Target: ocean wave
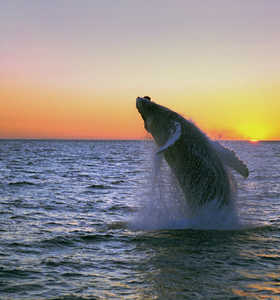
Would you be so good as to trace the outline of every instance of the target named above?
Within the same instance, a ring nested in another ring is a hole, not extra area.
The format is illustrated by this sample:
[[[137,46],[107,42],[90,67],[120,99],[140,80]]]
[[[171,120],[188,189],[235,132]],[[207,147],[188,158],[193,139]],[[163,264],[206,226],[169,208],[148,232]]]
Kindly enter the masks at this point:
[[[124,183],[126,182],[123,180],[115,180],[117,181],[113,181],[110,183],[114,185],[118,185]]]
[[[110,189],[111,187],[106,185],[100,184],[94,184],[87,186],[87,188],[94,189]]]
[[[80,296],[77,294],[69,293],[69,294],[56,297],[52,298],[48,298],[51,300],[96,300],[103,299],[105,298],[101,298],[92,296]]]
[[[30,185],[34,186],[32,185],[37,185],[36,183],[28,181],[17,181],[15,182],[9,182],[8,185],[11,186],[21,186]]]
[[[59,247],[69,247],[74,246],[77,241],[74,236],[66,236],[68,235],[63,236],[59,235],[61,236],[57,236],[49,238],[48,238],[41,240],[38,244],[38,246],[41,246],[42,248]]]
[[[4,267],[0,267],[0,278],[25,278],[25,277],[30,275],[34,272],[33,271],[25,270],[21,268],[11,268],[9,269]]]

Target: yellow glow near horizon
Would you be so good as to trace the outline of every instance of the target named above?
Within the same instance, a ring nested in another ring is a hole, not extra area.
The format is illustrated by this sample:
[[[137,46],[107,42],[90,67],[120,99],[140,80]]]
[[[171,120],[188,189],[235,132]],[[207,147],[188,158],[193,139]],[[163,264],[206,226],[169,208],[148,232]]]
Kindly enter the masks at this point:
[[[244,138],[253,141],[264,140],[268,139],[270,135],[269,132],[269,128],[263,124],[259,123],[243,123],[245,124],[240,124],[237,129]]]

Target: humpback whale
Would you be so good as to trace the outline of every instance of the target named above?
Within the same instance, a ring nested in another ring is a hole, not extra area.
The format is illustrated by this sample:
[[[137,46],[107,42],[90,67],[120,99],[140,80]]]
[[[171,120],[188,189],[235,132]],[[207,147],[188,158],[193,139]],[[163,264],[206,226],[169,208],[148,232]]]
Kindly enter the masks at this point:
[[[179,114],[151,100],[150,96],[136,97],[136,107],[143,119],[145,128],[152,136],[158,147],[156,155],[163,155],[171,170],[177,180],[191,211],[191,215],[196,215],[199,209],[209,203],[214,203],[218,209],[230,205],[234,196],[234,189],[233,178],[228,168],[232,168],[246,178],[248,177],[249,173],[247,166],[236,155],[233,151],[223,147],[220,143],[209,138],[191,121],[186,119]]]

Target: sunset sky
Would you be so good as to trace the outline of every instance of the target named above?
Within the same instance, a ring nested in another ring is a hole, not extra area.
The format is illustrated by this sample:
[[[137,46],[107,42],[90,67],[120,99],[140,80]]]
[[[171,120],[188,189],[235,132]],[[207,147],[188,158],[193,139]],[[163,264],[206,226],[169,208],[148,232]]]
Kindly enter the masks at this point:
[[[0,2],[0,138],[99,138],[130,139],[146,137],[142,120],[135,107],[136,96],[150,95],[157,102],[170,108],[191,119],[211,137],[226,139],[280,139],[280,0],[141,0],[60,0],[48,1],[38,0],[20,1],[14,0]]]

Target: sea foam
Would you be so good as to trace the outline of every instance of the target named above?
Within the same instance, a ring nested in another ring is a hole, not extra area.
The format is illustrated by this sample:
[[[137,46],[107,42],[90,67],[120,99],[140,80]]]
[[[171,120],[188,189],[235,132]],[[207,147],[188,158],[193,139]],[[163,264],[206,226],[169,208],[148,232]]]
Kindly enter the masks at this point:
[[[235,199],[228,205],[220,206],[215,199],[202,206],[194,215],[189,207],[184,195],[174,175],[165,160],[163,154],[156,154],[156,149],[151,150],[152,162],[150,170],[146,173],[146,184],[140,188],[138,197],[140,209],[134,214],[129,223],[130,228],[136,230],[150,230],[173,229],[182,229],[223,230],[234,230],[241,229],[241,225],[235,203]]]

